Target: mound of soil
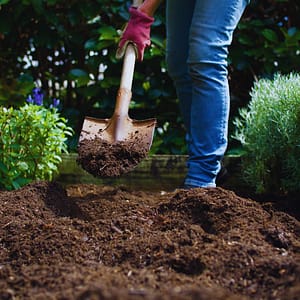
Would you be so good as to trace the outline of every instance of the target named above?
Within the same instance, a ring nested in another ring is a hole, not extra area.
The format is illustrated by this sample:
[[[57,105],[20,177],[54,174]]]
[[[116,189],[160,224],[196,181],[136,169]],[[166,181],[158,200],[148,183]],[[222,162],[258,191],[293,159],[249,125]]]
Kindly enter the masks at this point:
[[[300,299],[300,224],[296,218],[278,209],[270,202],[257,202],[248,198],[244,198],[224,188],[208,189],[178,190],[172,193],[133,191],[118,187],[83,185],[70,186],[65,189],[56,183],[36,182],[14,192],[0,192],[0,299],[172,299]]]
[[[111,143],[99,138],[96,138],[91,140],[87,139],[80,141],[78,148],[78,154],[77,163],[85,170],[94,176],[103,178],[110,177],[116,177],[131,171],[147,156],[149,145],[144,145],[141,139],[136,138],[134,139]]]

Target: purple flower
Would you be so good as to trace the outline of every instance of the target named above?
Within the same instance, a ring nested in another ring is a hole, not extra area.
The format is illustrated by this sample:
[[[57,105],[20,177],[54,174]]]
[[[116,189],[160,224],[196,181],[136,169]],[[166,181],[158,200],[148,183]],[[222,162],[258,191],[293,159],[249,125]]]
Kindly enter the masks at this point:
[[[53,107],[57,107],[56,108],[59,106],[60,102],[60,100],[56,98],[54,98],[53,101]]]
[[[34,104],[39,105],[39,106],[43,105],[43,100],[44,96],[43,93],[40,88],[34,88],[32,92],[33,94]]]
[[[44,104],[44,95],[41,89],[39,88],[35,88],[32,90],[32,94],[28,96],[26,100],[28,103],[40,106],[43,106]],[[52,102],[53,103],[49,105],[49,108],[58,108],[58,107],[60,104],[60,100],[56,98],[53,98]]]
[[[51,105],[49,106],[51,109],[54,108],[58,108],[59,104],[60,104],[60,100],[55,98],[53,100],[53,104],[49,104]]]
[[[26,100],[28,103],[33,104],[34,102],[34,101],[31,95],[29,95]]]

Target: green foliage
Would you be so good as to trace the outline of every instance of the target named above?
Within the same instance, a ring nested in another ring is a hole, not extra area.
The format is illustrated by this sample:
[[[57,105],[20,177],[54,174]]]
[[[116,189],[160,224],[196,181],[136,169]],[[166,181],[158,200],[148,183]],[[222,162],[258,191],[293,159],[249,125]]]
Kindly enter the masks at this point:
[[[239,24],[238,31],[235,43],[235,47],[232,51],[231,56],[232,63],[241,69],[251,66],[252,70],[256,75],[265,74],[273,74],[279,70],[284,73],[288,73],[298,67],[300,60],[299,46],[300,40],[300,26],[297,14],[297,19],[293,20],[292,17],[284,14],[282,15],[277,11],[283,6],[282,2],[278,3],[277,7],[273,7],[268,13],[268,18],[253,17],[248,19],[246,18]],[[295,5],[297,11],[299,11],[299,5]],[[237,56],[242,54],[242,56]]]
[[[299,51],[300,35],[300,20],[299,16],[300,10],[300,2],[297,0],[251,0],[250,4],[247,8],[235,32],[233,42],[230,48],[229,59],[230,81],[231,92],[233,96],[231,103],[231,116],[234,118],[238,113],[238,108],[246,106],[250,99],[249,94],[254,80],[263,77],[272,78],[273,74],[277,73],[286,74],[300,71],[300,55]]]
[[[245,152],[242,158],[242,167],[245,180],[260,193],[287,193],[300,191],[300,75],[292,73],[288,75],[283,75],[277,74],[273,80],[263,79],[256,82],[251,92],[251,100],[246,108],[240,109],[240,117],[235,119],[236,132],[234,136],[242,145]]]
[[[150,150],[150,154],[160,153],[161,154],[167,154],[171,153],[177,155],[179,155],[187,153],[186,143],[183,143],[184,129],[180,124],[182,122],[178,121],[179,126],[175,127],[174,124],[170,131],[170,124],[167,122],[164,123],[162,127],[158,127],[155,133],[151,149]]]
[[[42,106],[31,104],[26,104],[19,108],[19,109],[0,107],[0,189],[16,189],[34,180],[51,180],[52,176],[57,170],[58,165],[61,161],[61,154],[67,151],[66,141],[67,137],[72,135],[72,129],[66,125],[66,119],[60,116],[56,108],[48,109]]]

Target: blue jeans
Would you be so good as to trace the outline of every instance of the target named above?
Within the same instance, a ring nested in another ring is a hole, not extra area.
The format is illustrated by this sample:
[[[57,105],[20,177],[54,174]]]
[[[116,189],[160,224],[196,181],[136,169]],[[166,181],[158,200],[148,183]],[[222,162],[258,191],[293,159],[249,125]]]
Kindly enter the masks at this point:
[[[185,184],[194,187],[216,187],[216,177],[221,167],[221,162],[227,147],[227,141],[229,110],[229,96],[227,64],[228,48],[232,40],[233,33],[249,0],[168,0],[167,5],[167,60],[168,72],[175,85],[185,127],[187,132],[186,137],[189,157],[187,163],[188,172],[185,179]]]

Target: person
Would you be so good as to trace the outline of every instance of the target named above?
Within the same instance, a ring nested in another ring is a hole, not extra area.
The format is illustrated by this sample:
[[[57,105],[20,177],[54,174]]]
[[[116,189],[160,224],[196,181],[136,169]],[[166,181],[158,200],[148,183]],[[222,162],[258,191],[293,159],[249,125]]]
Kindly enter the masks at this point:
[[[167,40],[166,53],[167,70],[174,83],[186,131],[186,139],[188,151],[187,170],[183,188],[189,189],[199,187],[216,187],[216,178],[221,169],[221,163],[227,148],[228,140],[228,125],[230,101],[227,64],[228,48],[232,41],[233,33],[249,1],[245,0],[167,0],[166,7],[166,36]],[[145,0],[138,8],[130,7],[130,18],[119,42],[117,56],[121,57],[125,50],[127,44],[131,42],[135,44],[137,51],[137,60],[142,61],[145,48],[150,45],[150,38],[151,26],[154,20],[154,15],[162,0]]]

